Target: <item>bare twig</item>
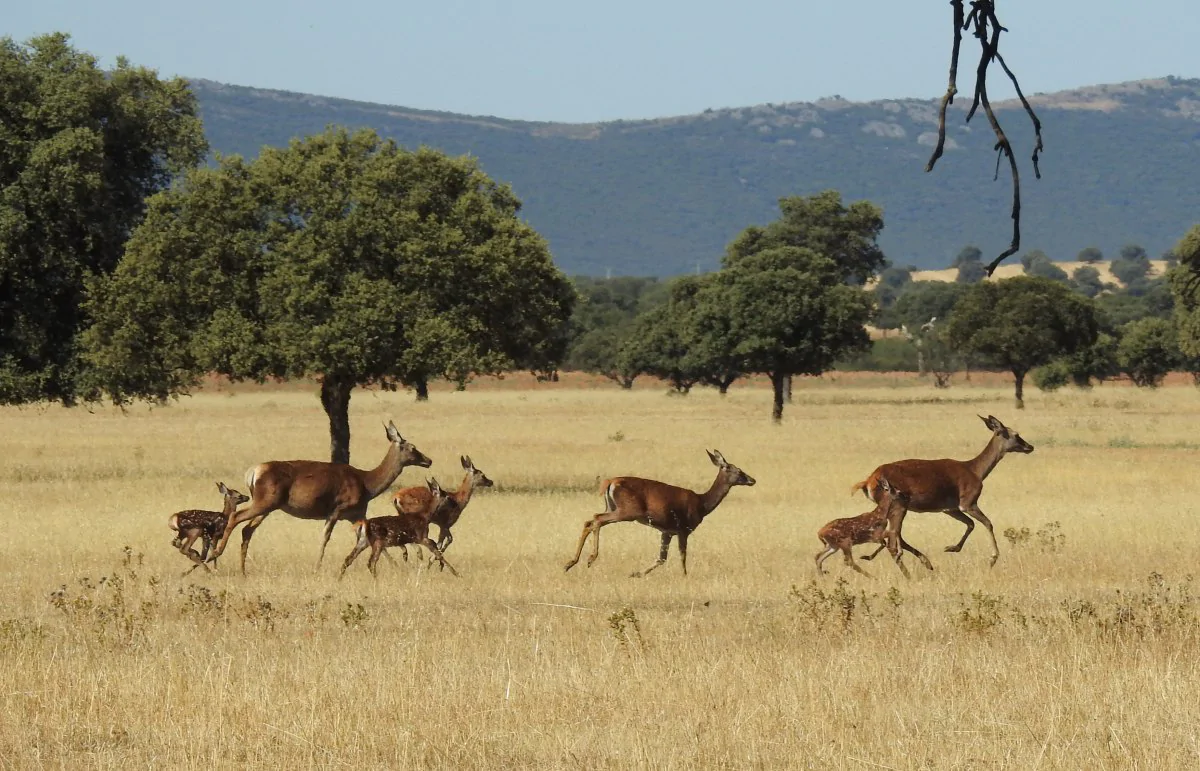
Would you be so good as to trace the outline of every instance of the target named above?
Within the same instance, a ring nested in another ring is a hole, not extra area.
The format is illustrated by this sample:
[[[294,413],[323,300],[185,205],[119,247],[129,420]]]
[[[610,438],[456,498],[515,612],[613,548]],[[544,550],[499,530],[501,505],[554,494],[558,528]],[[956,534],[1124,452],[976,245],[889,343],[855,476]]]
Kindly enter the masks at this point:
[[[987,93],[987,76],[989,65],[996,59],[1014,86],[1019,98],[1034,126],[1035,144],[1032,160],[1036,178],[1040,179],[1039,155],[1044,150],[1040,122],[1022,91],[1016,77],[999,53],[1000,32],[1008,31],[999,22],[995,12],[995,0],[970,0],[971,11],[964,17],[963,0],[951,0],[954,22],[954,27],[948,89],[942,100],[940,109],[938,142],[926,166],[926,172],[931,171],[943,152],[945,137],[945,116],[947,107],[957,92],[956,80],[962,30],[972,29],[972,34],[980,43],[980,58],[977,66],[973,103],[965,118],[968,123],[981,105],[996,137],[997,166],[994,178],[998,178],[999,165],[1001,156],[1008,158],[1013,186],[1013,201],[1011,213],[1013,232],[1009,247],[985,267],[989,277],[1003,260],[1017,252],[1020,247],[1020,186],[1019,171],[1011,145],[992,108]]]
[[[946,114],[948,105],[952,104],[957,91],[956,81],[964,14],[963,0],[950,0],[953,8],[953,34],[952,55],[949,72],[949,80],[947,90],[942,99],[939,112],[938,142],[925,168],[926,173],[932,171],[937,160],[942,156],[944,147]]]

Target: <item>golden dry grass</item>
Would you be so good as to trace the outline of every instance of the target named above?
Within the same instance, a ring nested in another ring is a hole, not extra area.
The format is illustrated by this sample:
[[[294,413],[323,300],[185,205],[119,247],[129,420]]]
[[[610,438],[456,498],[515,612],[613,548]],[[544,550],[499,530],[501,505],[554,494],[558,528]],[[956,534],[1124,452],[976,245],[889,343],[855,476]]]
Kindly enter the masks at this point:
[[[264,459],[326,456],[328,431],[314,393],[292,389],[208,392],[166,408],[89,412],[53,408],[0,411],[0,485],[7,513],[0,574],[0,768],[192,767],[519,768],[1195,768],[1200,761],[1197,601],[1187,591],[1196,560],[1200,394],[1185,386],[1149,392],[1119,387],[1029,397],[1026,412],[1013,412],[1009,388],[970,386],[937,393],[923,384],[865,385],[804,381],[780,428],[768,424],[768,392],[758,387],[670,399],[660,390],[542,388],[438,393],[424,405],[403,394],[356,393],[352,404],[353,458],[372,465],[385,448],[381,421],[390,417],[436,463],[431,471],[447,484],[459,481],[458,454],[467,453],[498,483],[468,507],[448,556],[463,578],[383,561],[376,582],[361,559],[341,583],[336,568],[351,545],[348,526],[338,525],[324,567],[314,573],[320,526],[273,513],[254,541],[246,578],[236,573],[236,538],[217,574],[179,577],[189,563],[170,548],[166,517],[176,509],[219,506],[216,479],[243,489],[243,470]],[[996,413],[1038,447],[1034,455],[1007,458],[987,482],[981,504],[996,524],[1002,555],[989,571],[986,533],[978,527],[961,555],[940,552],[961,530],[942,514],[910,514],[905,534],[937,564],[906,583],[890,563],[871,563],[872,582],[829,560],[830,576],[815,581],[816,528],[868,508],[846,490],[881,461],[909,457],[969,457],[988,439],[975,413]],[[605,528],[596,566],[562,573],[586,517],[602,509],[596,477],[633,473],[700,488],[712,480],[705,447],[716,447],[759,481],[735,491],[691,539],[689,577],[681,576],[677,556],[644,580],[627,576],[654,561],[658,534],[631,523]],[[418,484],[425,473],[409,469],[400,481]]]

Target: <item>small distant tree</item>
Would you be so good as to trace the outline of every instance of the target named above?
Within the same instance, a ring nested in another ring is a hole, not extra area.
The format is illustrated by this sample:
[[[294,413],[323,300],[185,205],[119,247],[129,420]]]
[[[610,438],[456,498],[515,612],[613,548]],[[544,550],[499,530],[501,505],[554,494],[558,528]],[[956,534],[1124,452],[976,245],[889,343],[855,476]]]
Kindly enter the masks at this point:
[[[754,226],[746,228],[727,248],[725,262],[732,265],[743,257],[782,247],[807,248],[831,260],[844,281],[862,285],[886,265],[886,259],[877,241],[883,226],[882,209],[868,201],[858,201],[844,206],[840,193],[835,190],[827,190],[809,197],[796,196],[779,199],[780,218],[764,227]]]
[[[1065,285],[1045,278],[1023,276],[1005,280],[985,282],[973,286],[956,305],[950,317],[948,332],[950,344],[961,353],[985,356],[1012,372],[1015,379],[1015,396],[1017,409],[1023,408],[1023,384],[1026,376],[1032,369],[1095,344],[1099,332],[1095,308],[1091,301],[1074,293]]]
[[[630,389],[639,375],[644,374],[635,366],[635,362],[623,351],[624,344],[632,335],[635,323],[631,320],[625,322],[592,329],[576,337],[572,344],[567,366],[575,370],[602,375],[618,384],[624,389]]]
[[[1099,271],[1095,268],[1088,265],[1077,267],[1072,275],[1070,284],[1075,291],[1089,298],[1094,298],[1105,290],[1105,286],[1100,277]]]
[[[917,330],[930,321],[947,320],[955,304],[965,295],[969,288],[965,285],[939,281],[921,281],[911,283],[905,293],[901,296],[892,310],[892,314],[898,325],[905,327],[909,330]]]
[[[1167,374],[1183,363],[1180,351],[1178,331],[1170,320],[1149,317],[1132,322],[1124,328],[1117,349],[1117,358],[1122,371],[1139,387],[1158,387]]]
[[[696,306],[696,296],[704,282],[700,277],[683,277],[671,283],[668,302],[643,314],[636,319],[632,332],[622,347],[627,359],[643,373],[655,376],[667,381],[675,391],[684,395],[702,378],[692,355],[693,319]]]
[[[1021,257],[1021,263],[1026,275],[1041,277],[1060,282],[1067,282],[1068,278],[1067,274],[1050,260],[1049,256],[1040,250],[1032,250]]]
[[[951,264],[950,268],[960,268],[967,264],[981,264],[982,258],[982,252],[976,245],[965,245],[958,253]]]
[[[1152,266],[1143,247],[1133,244],[1127,244],[1120,249],[1120,256],[1111,263],[1110,270],[1114,276],[1127,287],[1132,286],[1137,280],[1147,276]]]
[[[1077,261],[1088,264],[1094,264],[1103,261],[1103,253],[1098,247],[1090,246],[1081,250],[1076,257]]]
[[[829,369],[839,357],[868,348],[869,340],[865,328],[873,309],[869,294],[845,283],[844,267],[808,248],[780,247],[732,259],[714,276],[728,300],[732,337],[738,341],[736,349],[741,371],[763,373],[771,379],[773,394],[772,420],[781,421],[788,378],[795,375],[818,375]]]
[[[950,266],[957,270],[955,282],[963,284],[977,283],[987,277],[987,271],[982,262],[982,253],[980,249],[972,244],[962,248]]]
[[[958,284],[972,284],[984,280],[988,275],[985,266],[980,262],[968,262],[962,264],[958,269],[955,280]]]

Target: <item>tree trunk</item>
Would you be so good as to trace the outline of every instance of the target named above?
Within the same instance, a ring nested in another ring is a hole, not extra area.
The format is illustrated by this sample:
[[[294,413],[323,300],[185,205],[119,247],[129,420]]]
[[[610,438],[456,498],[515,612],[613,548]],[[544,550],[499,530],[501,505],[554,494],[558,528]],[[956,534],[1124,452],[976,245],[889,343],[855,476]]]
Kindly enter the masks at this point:
[[[720,396],[726,396],[729,388],[729,383],[722,381],[718,383],[718,390]]]
[[[422,378],[413,383],[417,401],[427,401],[429,397],[428,382],[426,379]]]
[[[785,376],[785,397],[788,404],[792,403],[792,394],[793,376],[789,374]]]
[[[781,422],[785,397],[787,376],[781,373],[771,373],[770,376],[773,388],[773,404],[772,419],[776,424]]]
[[[329,419],[331,446],[331,462],[350,464],[350,429],[348,417],[348,409],[353,383],[330,376],[325,376],[321,383],[321,403]]]
[[[631,377],[623,377],[619,382],[622,389],[627,390],[631,390],[635,379]]]
[[[1024,409],[1023,394],[1023,382],[1026,374],[1026,370],[1014,370],[1015,382],[1015,405],[1016,409]]]

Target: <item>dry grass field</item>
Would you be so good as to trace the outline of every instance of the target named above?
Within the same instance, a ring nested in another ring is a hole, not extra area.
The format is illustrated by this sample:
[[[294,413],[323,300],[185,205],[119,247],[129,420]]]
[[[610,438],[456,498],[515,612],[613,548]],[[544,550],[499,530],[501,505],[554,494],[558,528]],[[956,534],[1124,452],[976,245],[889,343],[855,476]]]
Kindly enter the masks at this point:
[[[422,405],[406,394],[356,392],[351,407],[354,462],[374,466],[387,447],[381,423],[389,418],[435,463],[429,472],[456,486],[464,452],[497,483],[470,503],[447,556],[463,577],[384,560],[374,581],[361,558],[340,583],[336,571],[352,544],[349,526],[337,526],[324,566],[315,571],[321,526],[274,512],[255,537],[245,578],[237,572],[237,535],[215,574],[180,575],[190,564],[170,547],[167,515],[185,508],[219,508],[218,479],[244,491],[243,472],[259,460],[328,457],[328,429],[313,389],[213,389],[165,408],[87,411],[55,408],[0,411],[0,480],[5,526],[0,562],[0,768],[537,768],[1164,769],[1200,767],[1200,593],[1192,582],[1200,539],[1200,393],[1188,386],[1145,391],[1119,386],[1027,396],[1028,410],[1013,411],[1009,386],[973,384],[938,392],[909,378],[841,378],[801,382],[781,427],[769,424],[769,393],[761,387],[669,398],[662,390],[556,386],[439,392]],[[870,508],[847,490],[881,462],[907,457],[971,457],[990,436],[975,414],[995,414],[1037,447],[1033,455],[1007,457],[987,481],[980,506],[994,521],[1002,557],[989,571],[987,533],[978,527],[961,555],[941,552],[962,530],[942,514],[910,514],[904,535],[935,561],[932,574],[910,559],[911,582],[884,560],[868,564],[869,581],[832,558],[819,581],[813,566],[820,524]],[[603,509],[596,478],[631,473],[703,489],[715,475],[703,449],[716,447],[759,482],[734,491],[691,539],[686,579],[676,555],[646,579],[629,578],[657,556],[658,533],[634,523],[605,527],[597,564],[563,573],[585,518]],[[407,469],[398,484],[422,484],[426,470]],[[371,503],[372,515],[391,513],[388,494]]]

